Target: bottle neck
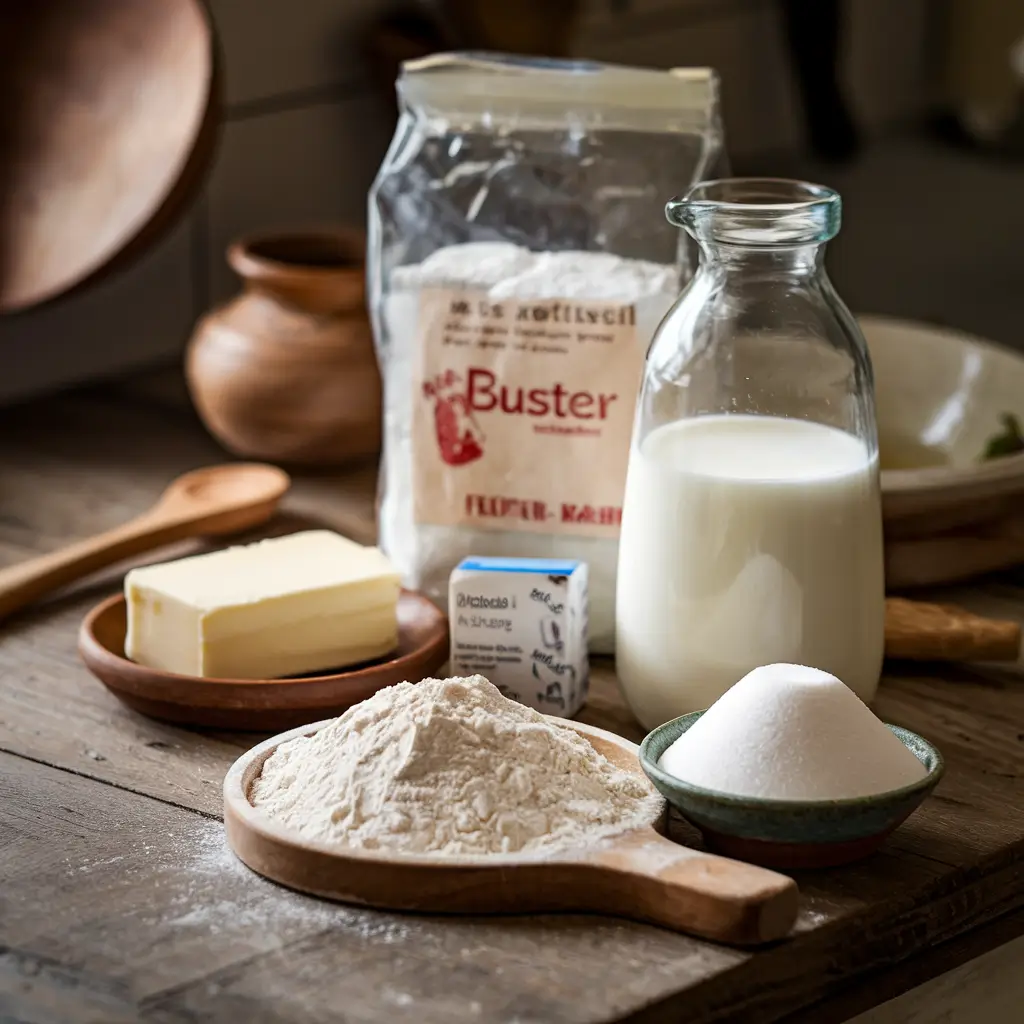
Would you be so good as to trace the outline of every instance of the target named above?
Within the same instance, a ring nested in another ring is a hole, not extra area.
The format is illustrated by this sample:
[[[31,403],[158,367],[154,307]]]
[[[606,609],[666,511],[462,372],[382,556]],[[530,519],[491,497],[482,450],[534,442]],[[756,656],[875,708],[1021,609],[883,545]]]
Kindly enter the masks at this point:
[[[702,248],[702,271],[733,273],[736,269],[752,275],[808,276],[823,273],[823,246],[837,234],[841,220],[841,199],[833,190],[804,182],[757,178],[751,179],[727,179],[698,183],[684,197],[670,200],[666,207],[666,214],[670,222],[684,228]]]
[[[738,273],[755,276],[781,276],[811,278],[823,271],[825,243],[812,243],[790,246],[752,247],[705,238],[697,240],[700,247],[700,271],[733,275]]]

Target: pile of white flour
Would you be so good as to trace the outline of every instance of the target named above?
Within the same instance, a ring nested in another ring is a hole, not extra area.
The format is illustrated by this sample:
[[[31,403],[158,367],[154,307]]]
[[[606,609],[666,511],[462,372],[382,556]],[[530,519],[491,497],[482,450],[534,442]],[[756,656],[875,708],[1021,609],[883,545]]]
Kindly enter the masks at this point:
[[[571,729],[551,724],[534,710],[507,699],[482,676],[399,684],[380,691],[315,734],[282,743],[264,765],[249,797],[257,808],[307,839],[324,843],[409,853],[482,854],[549,850],[581,844],[651,822],[661,807],[661,799],[645,779],[616,767]]]
[[[491,299],[556,299],[618,303],[635,307],[638,362],[642,361],[658,324],[679,294],[678,267],[598,252],[536,252],[505,242],[474,242],[443,247],[421,263],[399,267],[392,271],[378,329],[384,386],[384,454],[379,526],[381,545],[401,573],[405,586],[424,592],[443,608],[447,601],[449,575],[461,559],[473,555],[575,559],[588,562],[590,605],[589,633],[591,650],[608,653],[614,646],[614,603],[618,540],[507,530],[485,531],[470,527],[419,523],[414,518],[412,433],[414,402],[420,399],[413,380],[421,337],[419,290],[430,287],[477,289]],[[587,381],[566,381],[574,389],[588,387]],[[508,493],[516,494],[516,480],[508,480]]]

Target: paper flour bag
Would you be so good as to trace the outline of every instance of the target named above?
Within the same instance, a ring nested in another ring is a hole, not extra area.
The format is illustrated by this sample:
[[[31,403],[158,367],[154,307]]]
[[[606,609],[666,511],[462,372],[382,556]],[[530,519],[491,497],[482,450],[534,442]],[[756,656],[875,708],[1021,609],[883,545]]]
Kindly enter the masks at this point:
[[[369,291],[385,394],[384,446],[380,500],[380,543],[402,573],[405,584],[445,604],[450,571],[467,555],[557,557],[589,564],[591,648],[612,650],[618,532],[634,408],[647,347],[658,324],[677,296],[690,264],[680,234],[664,219],[665,200],[722,170],[717,77],[708,68],[659,72],[589,63],[450,54],[407,63],[398,82],[402,119],[370,194]]]

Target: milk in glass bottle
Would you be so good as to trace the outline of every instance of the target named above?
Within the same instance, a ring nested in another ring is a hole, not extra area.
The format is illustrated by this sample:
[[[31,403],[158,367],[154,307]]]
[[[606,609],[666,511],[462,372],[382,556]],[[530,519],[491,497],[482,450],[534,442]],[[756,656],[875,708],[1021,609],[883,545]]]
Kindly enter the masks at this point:
[[[872,373],[864,338],[825,274],[822,250],[840,228],[840,195],[817,185],[773,179],[734,179],[701,183],[666,207],[669,220],[688,230],[701,248],[698,272],[654,335],[636,415],[623,510],[616,597],[616,667],[631,709],[646,728],[709,705],[750,670],[774,662],[802,664],[834,673],[867,702],[875,694],[883,658],[884,596],[881,509]]]

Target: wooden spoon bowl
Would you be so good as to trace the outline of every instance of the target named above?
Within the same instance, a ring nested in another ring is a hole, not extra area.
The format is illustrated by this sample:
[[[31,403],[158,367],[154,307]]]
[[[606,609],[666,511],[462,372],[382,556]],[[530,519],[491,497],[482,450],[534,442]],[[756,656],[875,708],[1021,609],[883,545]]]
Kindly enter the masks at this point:
[[[237,856],[256,872],[292,888],[333,899],[391,909],[449,913],[535,913],[555,911],[591,911],[642,920],[718,941],[744,945],[776,940],[788,934],[796,918],[799,891],[792,880],[775,872],[686,848],[663,837],[664,805],[653,811],[647,826],[596,841],[593,845],[556,853],[467,856],[409,855],[324,845],[302,839],[256,809],[248,800],[252,784],[279,743],[312,733],[329,722],[323,722],[267,739],[236,760],[224,782],[225,822],[228,841]],[[616,765],[642,777],[635,744],[597,728],[551,718],[553,723],[573,729]]]
[[[336,715],[384,687],[403,681],[417,681],[437,671],[448,658],[449,637],[446,616],[426,598],[413,592],[403,591],[398,604],[399,642],[396,651],[388,658],[337,673],[281,679],[241,680],[185,676],[146,667],[126,659],[124,652],[128,608],[122,594],[103,601],[86,616],[79,631],[79,652],[88,669],[122,702],[147,716],[180,724],[239,730],[270,731],[319,720],[326,715]]]

